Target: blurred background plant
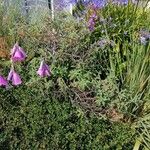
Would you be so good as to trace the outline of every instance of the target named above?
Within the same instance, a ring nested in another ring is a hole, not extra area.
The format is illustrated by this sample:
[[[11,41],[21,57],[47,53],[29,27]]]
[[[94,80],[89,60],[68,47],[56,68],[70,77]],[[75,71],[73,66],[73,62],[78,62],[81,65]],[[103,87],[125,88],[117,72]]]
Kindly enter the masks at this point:
[[[90,6],[83,7],[79,5],[75,9],[76,16],[71,16],[65,13],[58,14],[54,20],[50,17],[45,16],[41,22],[27,22],[26,19],[19,10],[11,7],[8,14],[2,5],[0,5],[0,35],[5,42],[5,46],[1,46],[0,52],[6,51],[7,57],[1,55],[0,64],[0,73],[7,76],[10,66],[9,59],[9,52],[16,41],[26,50],[28,57],[26,61],[21,64],[23,68],[17,65],[17,69],[24,82],[22,86],[16,87],[11,86],[7,89],[0,88],[0,98],[1,102],[0,117],[0,126],[1,130],[0,139],[0,149],[47,149],[51,147],[54,149],[78,149],[119,150],[133,149],[135,141],[139,141],[140,148],[145,150],[150,147],[149,108],[150,90],[150,64],[149,60],[150,52],[150,10],[139,7],[139,3],[135,4],[129,2],[127,5],[118,5],[110,3],[104,7],[95,10]],[[52,74],[50,78],[41,78],[37,76],[36,72],[42,58],[45,58],[46,62],[51,66]],[[92,13],[95,13],[94,27],[92,31],[88,29],[88,22]],[[77,10],[80,6],[81,10]]]

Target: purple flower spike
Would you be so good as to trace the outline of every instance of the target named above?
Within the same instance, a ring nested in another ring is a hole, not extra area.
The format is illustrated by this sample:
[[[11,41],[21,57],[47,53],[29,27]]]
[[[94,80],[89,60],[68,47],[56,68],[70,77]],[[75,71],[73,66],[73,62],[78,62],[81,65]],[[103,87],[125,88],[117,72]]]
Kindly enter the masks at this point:
[[[20,77],[19,74],[18,74],[12,69],[11,69],[8,76],[7,80],[12,82],[12,85],[19,85],[23,82],[22,81]]]
[[[93,18],[90,18],[88,22],[88,27],[90,31],[93,31],[95,26],[95,22]]]
[[[94,29],[97,18],[97,17],[96,13],[93,13],[90,17],[88,21],[88,27],[90,31],[93,31]]]
[[[40,65],[39,70],[38,68],[37,74],[42,77],[50,76],[51,71],[50,70],[49,66],[43,61],[45,60],[43,60]]]
[[[26,55],[26,54],[22,48],[16,43],[11,51],[11,59],[15,62],[20,61],[18,62],[23,61],[24,61],[27,56]]]
[[[7,86],[8,84],[7,80],[2,76],[0,76],[0,86]]]

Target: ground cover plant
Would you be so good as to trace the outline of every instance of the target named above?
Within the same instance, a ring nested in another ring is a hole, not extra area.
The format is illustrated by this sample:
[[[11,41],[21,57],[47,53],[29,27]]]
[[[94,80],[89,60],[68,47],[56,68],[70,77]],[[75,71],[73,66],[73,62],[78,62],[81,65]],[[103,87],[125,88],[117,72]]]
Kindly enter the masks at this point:
[[[35,23],[28,22],[18,9],[10,8],[7,14],[3,5],[0,6],[0,38],[2,39],[0,45],[0,108],[0,149],[59,149],[74,150],[78,149],[89,150],[136,150],[141,149],[145,150],[150,149],[150,114],[149,100],[150,98],[150,62],[149,58],[150,54],[150,10],[145,7],[148,1],[141,7],[140,2],[126,1],[119,0],[110,2],[102,1],[95,1],[87,3],[77,4],[78,8],[74,8],[74,17],[62,12],[56,16],[54,20],[49,16],[45,16],[40,23]]]

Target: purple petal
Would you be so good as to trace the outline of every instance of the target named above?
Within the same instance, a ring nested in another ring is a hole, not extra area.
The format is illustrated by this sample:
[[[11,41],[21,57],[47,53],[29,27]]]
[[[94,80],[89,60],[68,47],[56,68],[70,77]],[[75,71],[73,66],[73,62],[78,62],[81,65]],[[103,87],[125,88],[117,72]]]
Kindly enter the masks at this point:
[[[21,77],[20,79],[19,73],[18,75],[15,71],[13,72],[12,85],[20,85],[22,82]]]
[[[12,80],[13,76],[13,69],[11,69],[8,75],[7,80],[10,81]]]
[[[11,48],[11,55],[13,55],[18,48],[19,47],[17,43],[16,43],[13,48],[12,50]]]
[[[7,86],[8,84],[7,80],[3,77],[1,75],[0,78],[0,86]]]
[[[40,70],[40,68],[37,72],[38,75],[42,77],[45,77],[45,71],[44,70]]]
[[[19,51],[16,51],[12,58],[13,61],[23,61],[25,58],[23,54]]]
[[[46,68],[46,72],[47,76],[50,76],[51,71],[50,70],[49,66],[46,64],[45,63]]]
[[[25,56],[23,57],[27,57],[27,56],[24,50],[22,49],[24,48],[19,47],[19,49],[22,54],[23,55]]]
[[[90,31],[93,31],[95,26],[95,20],[92,18],[90,18],[88,22],[88,27]]]
[[[24,61],[27,56],[26,55],[26,54],[22,48],[17,44],[16,43],[11,51],[11,58],[14,62],[19,61]]]
[[[50,69],[48,65],[44,63],[46,62],[42,61],[39,68],[37,72],[38,75],[42,77],[50,76]]]
[[[107,3],[107,0],[92,0],[91,3],[93,4],[94,8],[99,9],[99,8],[103,8]]]
[[[18,74],[12,69],[11,69],[8,76],[7,80],[12,82],[12,85],[18,85],[22,83],[21,79],[19,75],[20,74]]]

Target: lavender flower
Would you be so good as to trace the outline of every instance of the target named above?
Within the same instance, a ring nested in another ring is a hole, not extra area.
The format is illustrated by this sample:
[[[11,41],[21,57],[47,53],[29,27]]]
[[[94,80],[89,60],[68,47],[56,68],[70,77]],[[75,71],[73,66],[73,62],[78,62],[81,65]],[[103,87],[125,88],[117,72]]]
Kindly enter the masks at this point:
[[[127,5],[128,4],[128,0],[113,0],[114,5],[115,4],[122,5]]]
[[[140,40],[141,44],[142,44],[146,45],[150,40],[150,32],[143,30],[141,31],[140,32]]]
[[[141,44],[142,44],[146,45],[147,41],[145,37],[143,36],[141,36],[140,39]]]
[[[90,18],[97,19],[97,17],[96,13],[93,13],[90,17]]]
[[[19,85],[23,82],[22,81],[20,77],[19,74],[18,74],[13,70],[15,69],[11,69],[8,76],[7,80],[12,82],[12,85]]]
[[[75,0],[70,0],[69,3],[71,4],[75,4],[79,1]]]
[[[7,86],[8,84],[7,80],[2,76],[0,74],[0,86]]]
[[[107,0],[91,0],[91,3],[95,9],[100,9],[104,7],[107,3]]]
[[[123,5],[127,5],[128,4],[128,0],[119,0],[120,4]]]
[[[70,6],[70,4],[76,4],[77,2],[77,0],[54,0],[54,8],[59,11],[65,10],[63,9],[67,7]]]
[[[98,41],[98,45],[103,48],[108,44],[108,40],[106,39],[102,39]]]
[[[96,9],[102,8],[107,4],[107,0],[84,0],[80,1],[76,0],[70,0],[69,3],[73,4],[77,4],[79,2],[80,3],[81,1],[81,4],[85,6],[89,4],[91,4],[95,10]]]
[[[93,31],[95,26],[95,22],[97,18],[97,17],[96,13],[93,13],[90,17],[88,23],[88,27],[90,31]]]
[[[98,46],[99,46],[103,49],[107,46],[114,46],[115,45],[114,41],[106,39],[107,38],[103,38],[98,41]]]
[[[26,55],[23,49],[16,43],[11,51],[11,60],[15,62],[20,61],[24,61],[26,57]]]
[[[93,18],[90,18],[88,22],[88,27],[90,31],[93,31],[95,26],[95,20],[94,22]]]
[[[78,4],[76,3],[80,2],[84,5],[86,5],[91,1],[89,0],[84,0],[80,1],[76,0],[70,0],[69,3],[72,4]]]
[[[38,75],[42,77],[50,76],[51,71],[50,70],[49,66],[43,61],[45,60],[41,61],[40,67],[39,68],[37,72]]]

